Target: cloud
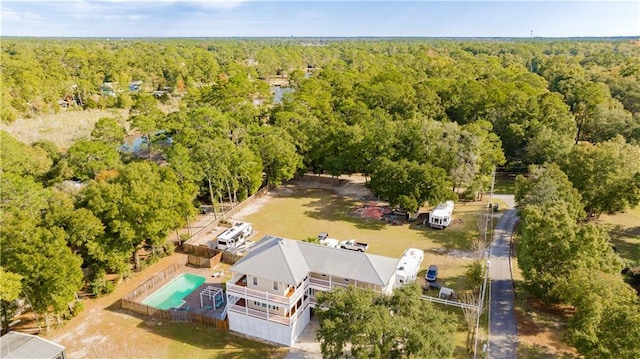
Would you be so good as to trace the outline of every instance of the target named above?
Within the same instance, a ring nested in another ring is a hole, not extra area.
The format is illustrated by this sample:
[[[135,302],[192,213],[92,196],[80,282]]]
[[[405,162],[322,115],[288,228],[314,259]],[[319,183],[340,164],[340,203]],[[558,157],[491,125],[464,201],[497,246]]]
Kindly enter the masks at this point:
[[[12,9],[8,7],[2,6],[0,9],[1,16],[3,20],[12,21],[26,21],[39,20],[43,17],[33,12],[29,11],[17,11]]]

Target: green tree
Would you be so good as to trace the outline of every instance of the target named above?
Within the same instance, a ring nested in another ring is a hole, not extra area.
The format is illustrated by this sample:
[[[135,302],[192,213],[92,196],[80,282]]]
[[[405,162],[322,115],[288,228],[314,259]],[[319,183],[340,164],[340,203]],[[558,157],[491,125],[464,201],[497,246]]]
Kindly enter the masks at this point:
[[[521,211],[528,206],[538,206],[542,207],[548,204],[557,204],[565,207],[572,218],[576,221],[584,217],[584,206],[581,200],[580,193],[575,189],[565,173],[555,164],[548,164],[544,166],[530,166],[528,175],[525,177],[521,175],[516,178],[516,190],[515,197],[519,211]]]
[[[3,172],[9,172],[24,175],[29,175],[38,178],[44,177],[50,169],[53,163],[45,150],[40,147],[30,147],[18,141],[5,131],[0,131],[0,165]]]
[[[578,87],[573,94],[573,98],[570,98],[575,115],[576,121],[577,131],[575,140],[575,144],[589,136],[591,134],[585,134],[585,130],[594,119],[593,113],[598,105],[606,100],[610,96],[608,87],[604,83],[587,82]]]
[[[594,145],[586,143],[582,143],[576,146],[562,162],[561,166],[574,186],[582,196],[588,218],[598,217],[602,213],[613,214],[635,206],[640,203],[640,147],[628,144],[619,136],[614,139]]]
[[[68,311],[68,306],[75,298],[76,293],[83,287],[83,274],[81,268],[82,259],[71,252],[64,238],[64,231],[59,228],[46,228],[39,226],[37,221],[28,221],[15,215],[11,220],[4,222],[0,232],[0,252],[6,269],[23,277],[22,285],[24,292],[31,303],[33,310],[37,313],[45,315],[45,319],[48,323],[49,310],[52,309],[54,314],[60,314]]]
[[[148,158],[151,159],[152,153],[152,136],[160,130],[160,125],[165,116],[157,106],[157,102],[155,98],[152,94],[144,93],[140,93],[135,96],[133,105],[131,106],[130,120],[133,126],[141,132],[146,141],[148,148]]]
[[[85,208],[75,208],[74,200],[70,196],[63,192],[53,189],[52,194],[48,200],[48,207],[43,217],[43,223],[49,228],[57,227],[63,229],[64,231],[67,244],[74,253],[80,255],[83,260],[83,268],[90,268],[94,270],[97,268],[104,268],[114,270],[119,266],[110,262],[109,254],[111,250],[103,240],[104,234],[104,227],[100,219],[94,216],[92,212]]]
[[[411,212],[415,212],[426,203],[438,203],[454,197],[451,185],[443,169],[427,164],[421,164],[404,160],[397,162],[382,158],[374,164],[369,187],[374,193],[389,201],[392,206],[408,206],[403,208]]]
[[[418,357],[423,358],[447,358],[453,354],[454,347],[453,334],[456,328],[455,320],[449,315],[434,308],[432,304],[419,298],[422,292],[418,285],[408,285],[395,290],[392,296],[383,296],[372,291],[353,287],[326,292],[318,295],[318,308],[324,308],[316,312],[319,317],[320,327],[317,332],[317,337],[321,344],[323,358],[340,358],[345,356],[344,351],[350,343],[350,355],[357,358],[371,357],[404,358]]]
[[[18,274],[6,271],[3,267],[0,266],[0,318],[3,332],[9,331],[9,324],[15,312],[15,301],[19,298],[22,291],[22,283],[21,285],[22,276]]]
[[[562,203],[550,203],[542,206],[529,205],[521,211],[522,222],[519,228],[521,236],[518,242],[518,262],[521,269],[525,283],[530,293],[547,301],[556,302],[560,299],[559,286],[572,271],[581,268],[589,270],[610,273],[618,273],[622,267],[621,260],[610,247],[608,234],[604,229],[591,225],[579,225]]]
[[[104,117],[98,120],[94,126],[94,128],[91,133],[91,137],[95,140],[101,141],[119,147],[124,140],[126,133],[125,129],[121,126],[115,118]]]
[[[279,129],[267,126],[263,126],[255,132],[251,145],[254,152],[259,155],[262,160],[262,164],[268,180],[271,185],[278,186],[284,181],[291,179],[295,174],[296,170],[302,167],[302,158],[296,151],[295,145],[287,133]]]
[[[567,339],[578,351],[582,356],[597,358],[637,358],[640,354],[640,304],[635,293],[622,279],[621,275],[588,270],[578,270],[571,273],[563,286],[563,296],[566,301],[576,308],[576,312],[569,320],[567,331]]]
[[[149,162],[141,163],[135,162],[124,166],[117,176],[102,182],[91,182],[83,191],[83,206],[91,211],[104,224],[104,248],[110,248],[118,259],[124,256],[133,257],[136,268],[139,268],[138,250],[144,247],[155,248],[163,245],[169,232],[185,224],[185,219],[194,212],[192,201],[195,195],[195,188],[191,186],[180,186],[177,178],[170,168],[158,166]]]
[[[7,215],[19,212],[22,215],[31,219],[35,219],[39,217],[41,213],[46,207],[47,198],[50,194],[49,189],[45,189],[40,183],[35,181],[32,177],[26,176],[22,176],[12,173],[3,173],[0,179],[0,186],[2,189],[2,196],[0,202],[0,207],[2,210],[2,218]]]
[[[83,180],[94,179],[98,173],[105,170],[117,168],[121,163],[119,154],[113,145],[101,141],[83,140],[77,140],[69,149],[67,155],[67,159],[69,166],[73,169],[74,177]]]

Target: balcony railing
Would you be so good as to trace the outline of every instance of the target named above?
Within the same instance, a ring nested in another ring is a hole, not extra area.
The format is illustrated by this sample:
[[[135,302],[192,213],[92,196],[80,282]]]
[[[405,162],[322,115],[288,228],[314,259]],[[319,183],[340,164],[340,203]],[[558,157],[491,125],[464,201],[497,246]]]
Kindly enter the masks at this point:
[[[327,280],[312,277],[309,280],[310,285],[320,287],[326,290],[331,289],[337,287],[345,288],[349,286],[349,284],[345,284],[345,283]]]
[[[301,307],[292,315],[284,316],[272,313],[268,313],[265,311],[249,308],[242,302],[238,301],[242,304],[230,304],[228,307],[228,311],[245,315],[285,325],[290,325],[294,323],[297,319],[304,311],[304,310],[309,303],[309,298],[303,302]]]
[[[290,308],[304,293],[308,284],[309,279],[308,279],[300,285],[298,287],[293,293],[288,292],[286,296],[275,294],[268,292],[253,289],[239,285],[227,283],[226,289],[228,294],[244,297],[250,299],[252,298],[270,302],[276,304]],[[237,279],[232,281],[233,282],[238,283]]]

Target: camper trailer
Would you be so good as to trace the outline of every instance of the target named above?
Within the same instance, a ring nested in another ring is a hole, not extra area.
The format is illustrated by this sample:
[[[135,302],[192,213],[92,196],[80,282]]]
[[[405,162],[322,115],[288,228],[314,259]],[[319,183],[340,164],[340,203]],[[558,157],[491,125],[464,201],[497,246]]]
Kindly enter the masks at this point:
[[[241,222],[237,222],[230,228],[226,230],[217,237],[217,249],[230,251],[236,249],[245,243],[247,238],[250,236],[253,230],[250,223]]]
[[[430,214],[429,217],[429,226],[432,228],[438,228],[443,229],[450,225],[452,220],[452,214],[454,207],[454,201],[448,201],[439,204]]]
[[[396,282],[395,286],[399,287],[408,283],[411,283],[415,281],[424,257],[424,253],[421,249],[409,248],[403,254],[397,265],[396,270]]]

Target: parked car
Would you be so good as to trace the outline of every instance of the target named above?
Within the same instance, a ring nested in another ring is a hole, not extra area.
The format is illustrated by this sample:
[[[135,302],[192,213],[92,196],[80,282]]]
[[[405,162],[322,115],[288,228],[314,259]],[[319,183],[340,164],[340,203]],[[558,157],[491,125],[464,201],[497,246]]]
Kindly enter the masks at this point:
[[[436,281],[438,273],[438,266],[436,265],[430,265],[426,273],[425,278],[428,282],[432,282]]]

